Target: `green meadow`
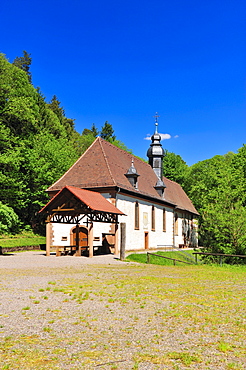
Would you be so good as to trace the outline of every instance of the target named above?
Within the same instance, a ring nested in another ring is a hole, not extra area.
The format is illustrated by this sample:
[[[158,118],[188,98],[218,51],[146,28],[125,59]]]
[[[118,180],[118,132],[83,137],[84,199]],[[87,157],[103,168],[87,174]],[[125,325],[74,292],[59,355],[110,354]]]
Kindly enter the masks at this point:
[[[32,246],[38,246],[41,244],[45,244],[46,240],[46,238],[42,236],[31,233],[33,232],[27,231],[23,231],[22,233],[14,235],[1,235],[0,240],[0,246],[3,248],[9,248],[11,252],[11,248],[19,247]]]
[[[194,263],[195,265],[195,256],[191,253],[193,253],[193,250],[186,250],[186,251],[182,253],[182,251],[169,251],[165,252],[161,251],[150,253],[149,254],[149,262],[150,264],[161,265],[169,266],[174,265],[174,263],[172,259],[176,259],[175,264],[178,266],[183,266],[187,263],[185,262]],[[147,253],[133,253],[129,255],[128,255],[126,259],[128,261],[136,262],[141,263],[147,263]],[[163,258],[159,256],[167,257],[168,258]],[[198,261],[200,261],[201,263],[201,261],[198,257]]]

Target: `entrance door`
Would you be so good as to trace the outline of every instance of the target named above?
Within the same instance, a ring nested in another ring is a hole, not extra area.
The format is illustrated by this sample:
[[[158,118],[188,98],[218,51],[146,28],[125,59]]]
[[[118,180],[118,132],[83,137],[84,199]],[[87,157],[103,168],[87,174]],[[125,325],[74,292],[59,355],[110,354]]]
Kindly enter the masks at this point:
[[[146,232],[144,234],[144,243],[145,249],[148,249],[149,247],[149,234],[150,233]]]
[[[82,250],[89,246],[88,245],[88,230],[84,227],[79,227],[78,234],[78,236],[79,248],[80,246]],[[72,238],[73,242],[73,245],[77,245],[76,240],[77,242],[76,233],[76,229],[77,229],[76,227],[72,230],[73,234]]]

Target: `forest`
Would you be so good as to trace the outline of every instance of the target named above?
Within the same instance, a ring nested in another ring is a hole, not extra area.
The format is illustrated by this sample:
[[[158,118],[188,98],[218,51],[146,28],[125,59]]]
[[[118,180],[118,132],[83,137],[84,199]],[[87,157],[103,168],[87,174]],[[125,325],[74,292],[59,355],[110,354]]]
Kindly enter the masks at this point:
[[[117,139],[111,124],[106,121],[102,126],[100,130],[92,123],[90,128],[85,128],[81,134],[76,131],[74,119],[66,117],[65,111],[55,94],[49,103],[39,87],[33,87],[30,67],[32,62],[31,55],[24,51],[22,56],[17,57],[11,64],[4,54],[0,54],[0,181],[1,185],[0,202],[0,234],[15,234],[24,229],[31,229],[38,233],[43,233],[43,228],[37,216],[37,212],[49,200],[45,190],[60,177],[91,144],[98,135],[115,145],[132,153],[121,141]],[[163,175],[174,181],[178,182],[185,190],[200,214],[199,221],[199,244],[211,251],[216,252],[239,254],[246,254],[246,145],[243,145],[236,153],[230,152],[197,163],[189,167],[179,155],[167,151],[163,163]]]

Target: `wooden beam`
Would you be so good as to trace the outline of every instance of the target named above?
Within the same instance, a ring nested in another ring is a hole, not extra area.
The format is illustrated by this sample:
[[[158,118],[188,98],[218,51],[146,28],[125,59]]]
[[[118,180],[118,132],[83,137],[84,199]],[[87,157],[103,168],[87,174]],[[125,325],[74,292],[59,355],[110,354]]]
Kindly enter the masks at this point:
[[[120,239],[121,237],[120,248],[120,259],[122,262],[125,258],[125,254],[126,238],[126,223],[120,223],[120,228],[121,232]]]
[[[118,223],[116,223],[115,226],[115,245],[114,254],[117,255],[118,255],[119,251],[118,244]]]
[[[58,207],[57,209],[52,209],[52,212],[64,212],[75,211],[75,208],[72,208],[68,209],[70,208],[67,209]]]

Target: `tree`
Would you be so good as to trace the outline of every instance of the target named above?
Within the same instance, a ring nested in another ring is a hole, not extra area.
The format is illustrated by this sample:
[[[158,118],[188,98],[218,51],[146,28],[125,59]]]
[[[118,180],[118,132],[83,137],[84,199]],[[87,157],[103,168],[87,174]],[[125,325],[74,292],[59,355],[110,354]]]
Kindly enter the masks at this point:
[[[14,65],[19,68],[26,72],[28,79],[31,84],[32,80],[32,77],[30,72],[30,68],[32,61],[31,54],[27,53],[24,49],[23,54],[23,56],[21,57],[16,57],[13,62],[13,66]]]
[[[113,136],[114,132],[112,125],[107,121],[104,123],[104,127],[103,125],[100,135],[103,139],[109,141],[110,139],[115,140],[116,138],[116,137],[114,134]]]
[[[83,154],[89,147],[93,142],[94,142],[95,138],[92,132],[89,129],[88,133],[83,134],[81,135],[77,135],[77,137],[75,141],[76,149],[79,156]]]
[[[57,99],[56,95],[54,95],[51,100],[51,101],[48,105],[48,106],[56,115],[61,123],[63,122],[63,119],[65,115],[65,111],[64,111],[63,107],[59,106],[61,105],[61,102]]]
[[[34,134],[38,131],[39,111],[36,101],[37,97],[36,91],[32,85],[30,84],[26,73],[22,70],[10,64],[3,55],[0,55],[0,122],[6,127],[10,128],[10,135],[17,136],[29,136]]]
[[[75,133],[74,124],[74,120],[69,118],[66,118],[65,115],[65,111],[63,107],[61,106],[61,102],[57,99],[56,95],[54,95],[51,100],[51,102],[47,105],[50,110],[55,114],[59,121],[61,126],[65,129],[66,133],[66,135],[71,136]]]
[[[133,154],[133,151],[127,147],[124,143],[119,140],[115,139],[114,140],[112,139],[107,140],[112,144],[119,148],[128,152],[128,153]]]
[[[99,132],[96,127],[94,123],[93,122],[91,129],[89,129],[85,128],[82,133],[82,135],[86,135],[91,134],[94,136],[95,139],[99,134]]]
[[[223,156],[216,156],[210,159],[195,164],[189,168],[184,187],[200,214],[199,226],[199,235],[200,243],[210,251],[215,252],[234,254],[244,254],[246,251],[246,220],[245,197],[245,180],[242,163],[246,163],[244,149],[243,147],[238,154],[230,153]]]
[[[165,154],[163,161],[163,175],[169,179],[173,181],[177,182],[182,186],[184,183],[185,177],[187,172],[188,166],[184,160],[182,159],[180,155],[176,155],[176,154],[172,152],[168,152],[166,149]]]
[[[99,132],[96,127],[94,123],[93,122],[91,129],[91,131],[94,137],[97,137],[99,134]]]
[[[18,216],[23,226],[33,224],[35,213],[49,200],[44,190],[65,172],[74,162],[78,157],[78,153],[75,147],[75,139],[78,134],[72,127],[73,121],[59,114],[64,112],[55,98],[52,102],[52,109],[58,108],[56,113],[50,108],[40,90],[35,88],[29,83],[27,75],[24,71],[9,63],[4,56],[0,54],[0,172],[0,183],[1,189],[0,200],[4,206],[11,207]],[[66,127],[70,126],[70,132]]]

